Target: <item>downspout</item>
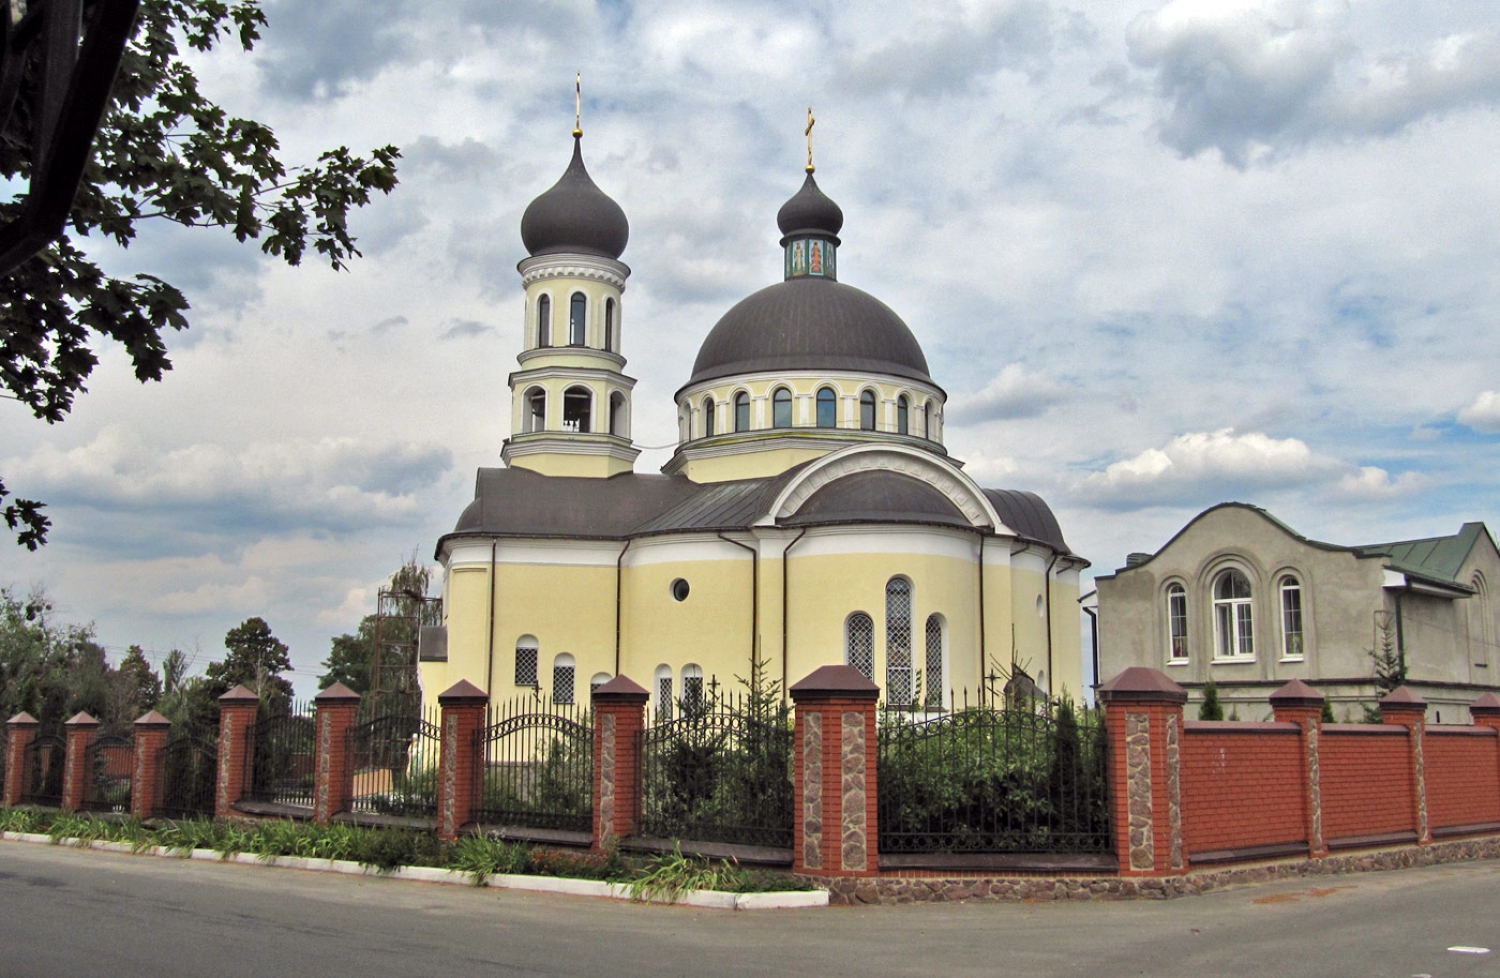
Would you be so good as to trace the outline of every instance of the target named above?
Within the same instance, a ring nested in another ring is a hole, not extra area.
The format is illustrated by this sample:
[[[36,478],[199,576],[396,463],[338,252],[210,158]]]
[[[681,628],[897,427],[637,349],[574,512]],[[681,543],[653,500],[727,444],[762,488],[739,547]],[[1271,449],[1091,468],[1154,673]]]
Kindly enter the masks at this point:
[[[1048,694],[1055,680],[1053,665],[1053,643],[1051,591],[1052,587],[1052,570],[1062,555],[1054,553],[1044,572],[1044,598],[1048,680]]]
[[[488,643],[486,684],[485,689],[487,697],[491,694],[493,680],[494,636],[497,596],[497,553],[498,539],[492,539],[492,549],[490,567],[490,577],[491,589],[488,613]]]
[[[1404,637],[1403,606],[1403,598],[1412,591],[1410,580],[1406,578],[1406,583],[1397,593],[1395,602],[1398,662],[1403,675],[1406,671],[1406,663]]]
[[[750,660],[751,676],[755,675],[758,663],[757,650],[757,643],[759,632],[759,618],[758,549],[729,538],[721,531],[716,534],[720,540],[750,551],[752,559],[752,622],[750,642]]]
[[[790,679],[788,673],[789,663],[788,640],[788,578],[790,549],[798,543],[809,529],[805,526],[794,539],[782,551],[782,563],[783,575],[781,595],[782,667],[782,704],[786,704],[789,694]]]
[[[615,641],[614,676],[619,677],[621,666],[622,604],[622,569],[624,557],[633,542],[633,538],[628,538],[617,559],[616,593]]]
[[[1090,618],[1091,628],[1092,668],[1095,679],[1093,687],[1097,688],[1101,681],[1099,673],[1100,668],[1099,637],[1098,620],[1096,610],[1080,604],[1081,610]]]
[[[985,538],[981,530],[979,538],[978,559],[978,588],[979,594],[978,637],[979,654],[978,659],[980,682],[982,686],[987,661],[986,654],[986,616],[987,606],[985,592],[984,557],[984,548]]]

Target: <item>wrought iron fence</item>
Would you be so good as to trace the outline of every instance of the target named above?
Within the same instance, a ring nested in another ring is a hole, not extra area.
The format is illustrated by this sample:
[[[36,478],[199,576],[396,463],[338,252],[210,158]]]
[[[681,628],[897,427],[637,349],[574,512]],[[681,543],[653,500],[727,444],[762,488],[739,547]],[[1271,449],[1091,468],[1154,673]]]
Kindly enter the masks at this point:
[[[160,800],[160,814],[169,818],[213,817],[215,813],[218,764],[218,728],[185,726],[175,729],[164,746],[159,749],[157,767],[161,781]]]
[[[85,780],[82,797],[82,806],[85,810],[121,813],[130,812],[135,755],[133,738],[129,736],[110,735],[98,738],[85,750],[84,764]]]
[[[26,747],[23,758],[24,778],[20,798],[22,803],[51,807],[60,807],[62,801],[66,744],[64,734],[44,728]]]
[[[592,830],[593,804],[593,726],[588,708],[523,697],[490,706],[487,725],[480,732],[477,748],[484,761],[477,769],[477,821],[487,824],[585,832]]]
[[[246,753],[246,799],[312,808],[314,795],[316,724],[308,703],[292,703],[287,714],[257,719],[249,733],[250,746]]]
[[[351,729],[347,745],[348,769],[352,774],[351,810],[362,813],[423,817],[436,817],[438,768],[440,756],[440,733],[435,714],[427,718],[404,712],[364,720]]]
[[[716,694],[679,703],[678,719],[663,719],[641,733],[642,794],[642,833],[660,838],[791,848],[793,835],[792,728],[789,712],[766,698],[749,695]]]
[[[884,713],[879,729],[879,850],[884,853],[1106,853],[1112,850],[1106,775],[1106,747],[1103,712],[1023,698],[1007,709],[967,706],[936,718],[920,719],[906,711]]]

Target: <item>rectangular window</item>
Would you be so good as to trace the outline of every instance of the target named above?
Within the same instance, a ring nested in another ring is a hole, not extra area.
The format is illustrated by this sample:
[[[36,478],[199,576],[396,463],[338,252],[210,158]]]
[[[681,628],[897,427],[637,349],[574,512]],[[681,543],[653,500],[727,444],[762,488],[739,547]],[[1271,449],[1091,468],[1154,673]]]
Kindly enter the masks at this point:
[[[1170,592],[1168,601],[1169,619],[1169,657],[1174,660],[1185,661],[1189,658],[1187,640],[1187,597],[1184,589],[1177,587]]]
[[[671,721],[673,714],[673,679],[669,676],[658,678],[657,704],[656,709],[656,717],[658,721]]]
[[[1302,612],[1300,596],[1300,586],[1295,583],[1286,583],[1282,587],[1283,633],[1283,657],[1289,659],[1302,659],[1304,654]]]
[[[1237,654],[1248,657],[1254,655],[1251,607],[1247,601],[1246,603],[1235,605],[1239,642]]]
[[[555,665],[553,672],[553,704],[565,705],[574,703],[574,679],[575,667],[571,665]]]
[[[701,676],[688,676],[683,679],[683,697],[685,713],[690,716],[698,716],[702,714],[704,705],[703,698],[703,687],[704,681]]]
[[[538,649],[534,647],[516,647],[515,685],[519,686],[536,687],[538,683]]]

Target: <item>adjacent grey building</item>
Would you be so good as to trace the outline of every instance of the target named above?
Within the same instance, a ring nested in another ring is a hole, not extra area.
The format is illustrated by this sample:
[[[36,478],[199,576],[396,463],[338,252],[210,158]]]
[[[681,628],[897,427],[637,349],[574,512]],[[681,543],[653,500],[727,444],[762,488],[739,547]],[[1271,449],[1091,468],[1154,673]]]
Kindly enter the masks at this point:
[[[1200,702],[1206,682],[1215,682],[1227,716],[1233,710],[1243,721],[1267,718],[1269,694],[1292,678],[1308,682],[1327,696],[1339,721],[1361,719],[1360,705],[1374,701],[1373,663],[1366,650],[1379,648],[1387,637],[1408,666],[1408,684],[1425,699],[1433,722],[1468,722],[1467,704],[1485,692],[1500,692],[1500,612],[1494,591],[1500,582],[1500,552],[1483,522],[1465,523],[1455,535],[1359,546],[1334,545],[1306,538],[1263,509],[1243,503],[1223,503],[1199,514],[1154,554],[1131,554],[1125,568],[1097,579],[1099,676],[1109,677],[1134,664],[1162,669]]]

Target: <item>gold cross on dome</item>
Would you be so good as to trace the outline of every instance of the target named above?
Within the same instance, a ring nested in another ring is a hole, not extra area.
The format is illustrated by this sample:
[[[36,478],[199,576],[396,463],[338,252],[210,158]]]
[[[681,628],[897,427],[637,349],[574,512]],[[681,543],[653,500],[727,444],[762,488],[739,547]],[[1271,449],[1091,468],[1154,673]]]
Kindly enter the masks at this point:
[[[805,168],[806,172],[810,174],[815,171],[813,159],[812,131],[816,121],[811,107],[809,107],[805,132],[808,142],[808,161]]]
[[[574,137],[580,137],[583,133],[581,127],[581,71],[578,71],[575,76],[575,127],[573,133]]]

